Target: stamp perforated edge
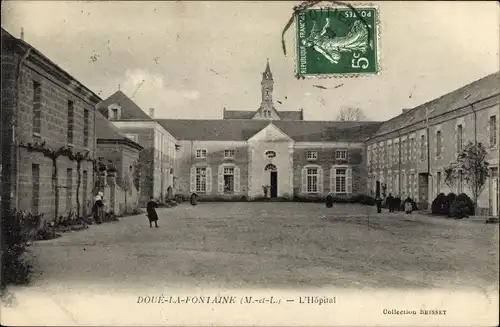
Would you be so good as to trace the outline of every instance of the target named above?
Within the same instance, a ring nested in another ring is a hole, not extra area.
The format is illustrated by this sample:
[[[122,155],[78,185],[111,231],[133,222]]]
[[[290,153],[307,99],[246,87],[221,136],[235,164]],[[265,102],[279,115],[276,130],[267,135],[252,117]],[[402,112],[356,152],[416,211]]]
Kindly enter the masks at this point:
[[[295,15],[295,31],[294,36],[295,40],[294,49],[294,53],[295,77],[298,79],[327,79],[350,78],[371,77],[380,76],[382,71],[381,60],[381,50],[380,35],[381,31],[380,27],[381,23],[379,6],[376,4],[362,2],[364,3],[348,3],[356,9],[361,8],[367,8],[374,9],[376,12],[375,22],[376,28],[376,35],[374,36],[376,39],[376,53],[377,71],[374,73],[346,73],[324,74],[303,74],[299,73],[298,56],[298,43],[299,39],[298,34],[298,11]],[[315,9],[328,9],[345,8],[347,7],[334,3],[325,2],[307,8],[308,10]]]

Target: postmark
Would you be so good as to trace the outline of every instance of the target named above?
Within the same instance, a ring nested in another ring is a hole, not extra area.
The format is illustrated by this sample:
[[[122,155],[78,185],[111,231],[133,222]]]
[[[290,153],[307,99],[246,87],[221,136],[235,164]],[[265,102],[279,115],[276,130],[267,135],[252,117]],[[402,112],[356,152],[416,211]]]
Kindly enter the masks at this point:
[[[336,6],[308,8],[298,11],[296,15],[296,74],[298,78],[317,77],[353,77],[371,75],[377,75],[380,69],[379,64],[379,12],[377,7],[372,5],[334,5]]]

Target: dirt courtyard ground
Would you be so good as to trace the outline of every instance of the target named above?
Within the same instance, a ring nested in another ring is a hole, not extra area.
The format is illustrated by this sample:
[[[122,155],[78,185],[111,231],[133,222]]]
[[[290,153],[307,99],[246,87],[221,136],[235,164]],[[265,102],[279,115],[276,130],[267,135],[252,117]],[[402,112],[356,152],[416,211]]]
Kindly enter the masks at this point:
[[[397,213],[375,214],[375,208],[355,205],[337,205],[327,209],[324,204],[302,203],[201,203],[196,206],[185,204],[172,208],[159,209],[159,228],[149,228],[145,215],[122,218],[119,222],[93,226],[87,230],[66,234],[55,240],[38,242],[32,247],[37,263],[36,269],[41,272],[29,289],[39,289],[51,294],[87,289],[101,295],[118,289],[122,292],[161,289],[276,289],[292,291],[302,288],[354,290],[361,291],[421,291],[444,290],[486,292],[498,292],[499,226],[465,220],[460,221]]]

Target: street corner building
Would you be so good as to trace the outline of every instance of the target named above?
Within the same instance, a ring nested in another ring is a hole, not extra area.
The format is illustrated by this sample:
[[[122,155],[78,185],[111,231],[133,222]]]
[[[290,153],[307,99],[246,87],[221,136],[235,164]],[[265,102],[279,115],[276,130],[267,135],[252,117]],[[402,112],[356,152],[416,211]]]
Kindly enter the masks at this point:
[[[87,205],[91,198],[94,181],[93,164],[96,149],[95,132],[96,105],[102,100],[95,94],[65,71],[29,44],[2,29],[2,53],[1,60],[2,106],[1,115],[2,137],[0,141],[2,152],[1,164],[2,208],[24,210],[34,213],[44,213],[45,217],[55,217],[73,212],[85,213],[89,209]]]
[[[289,111],[279,111],[274,107],[273,96],[274,79],[268,61],[261,79],[261,99],[260,106],[256,102],[256,109],[248,111],[234,111],[223,109],[223,119],[200,120],[192,119],[158,119],[154,117],[154,109],[150,109],[148,115],[122,92],[118,91],[99,105],[99,111],[124,134],[145,148],[140,155],[142,170],[141,200],[145,200],[150,196],[164,198],[177,194],[186,197],[193,193],[206,200],[248,200],[266,197],[287,199],[300,198],[322,199],[328,194],[347,197],[368,192],[367,183],[365,140],[376,133],[382,122],[303,121],[303,110]]]

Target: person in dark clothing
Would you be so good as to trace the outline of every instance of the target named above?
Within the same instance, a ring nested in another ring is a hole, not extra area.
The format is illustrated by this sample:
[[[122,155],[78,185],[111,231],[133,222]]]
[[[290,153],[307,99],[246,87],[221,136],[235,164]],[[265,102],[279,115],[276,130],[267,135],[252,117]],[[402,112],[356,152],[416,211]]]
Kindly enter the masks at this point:
[[[376,202],[377,209],[377,213],[381,213],[382,209],[382,201],[379,195],[377,195],[375,200]]]
[[[152,228],[152,223],[154,222],[156,228],[158,228],[158,223],[157,225],[158,217],[158,216],[155,209],[158,205],[157,204],[154,200],[154,197],[151,197],[149,202],[147,204],[147,208],[146,206],[147,212],[147,216],[149,220],[150,228]]]
[[[102,218],[103,214],[104,207],[103,198],[103,193],[99,191],[95,198],[94,204],[92,208],[93,216],[94,216],[94,220],[97,224],[101,224],[103,220]]]
[[[390,192],[388,196],[386,199],[386,203],[389,210],[389,212],[394,212],[394,198]]]
[[[399,196],[395,197],[394,202],[394,207],[396,211],[400,211],[401,210],[400,206],[401,208],[401,197],[398,195]]]

